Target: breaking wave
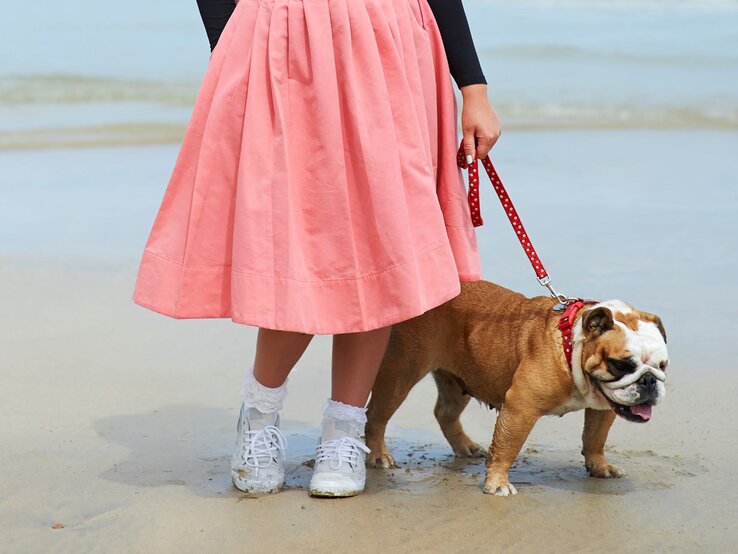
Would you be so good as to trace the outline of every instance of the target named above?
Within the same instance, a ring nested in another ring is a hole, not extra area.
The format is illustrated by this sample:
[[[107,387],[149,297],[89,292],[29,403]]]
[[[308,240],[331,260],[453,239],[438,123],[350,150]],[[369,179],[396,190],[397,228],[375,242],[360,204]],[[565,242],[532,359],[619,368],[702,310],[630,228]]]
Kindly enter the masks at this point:
[[[177,83],[92,77],[67,74],[48,74],[5,78],[0,81],[0,120],[3,113],[12,114],[21,107],[38,109],[42,106],[46,117],[35,120],[32,127],[0,128],[0,150],[157,144],[172,144],[180,142],[188,123],[187,117],[198,93],[198,83]],[[494,102],[505,131],[560,129],[582,130],[615,129],[738,129],[738,107],[728,99],[722,104],[715,102],[691,105],[650,106],[639,103],[591,103],[556,101],[544,103],[531,100]],[[83,114],[107,105],[125,115],[124,120],[91,122]],[[165,118],[163,107],[181,109],[176,117]]]

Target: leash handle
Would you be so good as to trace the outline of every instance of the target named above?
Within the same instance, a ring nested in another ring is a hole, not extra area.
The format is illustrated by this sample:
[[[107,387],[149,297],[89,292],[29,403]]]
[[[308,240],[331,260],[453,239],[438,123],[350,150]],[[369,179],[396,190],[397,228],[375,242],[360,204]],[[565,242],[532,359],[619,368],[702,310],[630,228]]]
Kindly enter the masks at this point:
[[[515,208],[501,180],[488,155],[482,162],[496,193],[524,251],[532,266],[540,284],[548,289],[553,297],[565,304],[572,300],[556,292],[551,284],[551,280],[533,245]],[[468,200],[472,222],[475,227],[483,225],[483,220],[481,216],[479,197],[479,182],[478,159],[475,152],[471,165],[467,163],[462,140],[457,153],[457,164],[460,168],[468,170]]]

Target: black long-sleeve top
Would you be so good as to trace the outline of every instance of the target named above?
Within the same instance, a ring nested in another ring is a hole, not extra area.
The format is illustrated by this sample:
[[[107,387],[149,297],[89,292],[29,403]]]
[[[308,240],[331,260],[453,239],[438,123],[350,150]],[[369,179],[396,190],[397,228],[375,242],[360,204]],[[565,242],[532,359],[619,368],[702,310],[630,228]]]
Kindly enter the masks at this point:
[[[487,83],[481,67],[463,6],[462,0],[427,0],[437,22],[444,46],[449,65],[450,73],[459,88],[471,84]],[[210,43],[211,51],[215,47],[220,35],[235,7],[235,0],[197,0],[199,11]]]

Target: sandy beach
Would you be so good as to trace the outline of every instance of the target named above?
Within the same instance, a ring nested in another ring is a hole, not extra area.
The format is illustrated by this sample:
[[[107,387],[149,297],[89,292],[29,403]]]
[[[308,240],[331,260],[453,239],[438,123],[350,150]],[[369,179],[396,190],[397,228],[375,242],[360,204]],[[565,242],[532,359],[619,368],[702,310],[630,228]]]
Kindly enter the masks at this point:
[[[733,525],[738,474],[733,461],[736,426],[734,399],[738,391],[736,376],[707,375],[675,362],[665,402],[646,426],[616,421],[607,454],[628,476],[610,481],[587,478],[579,453],[582,413],[540,421],[510,474],[521,494],[510,499],[482,495],[483,460],[454,459],[431,414],[436,392],[430,380],[421,381],[393,420],[387,436],[401,468],[392,470],[370,469],[366,493],[353,499],[310,499],[305,490],[311,470],[302,463],[311,458],[318,430],[318,416],[328,384],[329,336],[316,336],[290,379],[290,396],[284,414],[290,457],[286,490],[270,498],[247,499],[231,486],[228,469],[244,361],[253,355],[254,332],[226,321],[174,322],[146,313],[128,302],[130,272],[67,271],[52,267],[20,269],[5,266],[2,272],[2,303],[14,313],[13,325],[2,324],[3,364],[0,413],[5,425],[0,463],[2,550],[8,552],[163,552],[244,551],[251,542],[274,551],[325,552],[337,544],[350,544],[355,552],[385,551],[464,552],[507,549],[569,551],[668,551],[725,550],[738,536]],[[496,414],[473,402],[462,417],[472,438],[487,445]],[[27,290],[35,291],[32,304],[27,303]]]
[[[664,319],[671,361],[666,396],[647,425],[616,421],[607,448],[610,461],[628,472],[622,480],[589,479],[580,454],[583,412],[542,419],[509,474],[520,494],[506,499],[482,494],[484,459],[454,459],[431,412],[437,395],[431,378],[421,381],[390,423],[387,441],[401,467],[391,470],[370,469],[365,494],[349,499],[310,499],[306,491],[322,408],[329,393],[331,336],[316,336],[290,378],[281,425],[289,441],[286,490],[269,498],[247,499],[231,485],[229,470],[242,381],[254,354],[256,329],[226,320],[172,320],[132,304],[137,264],[172,168],[209,51],[194,3],[130,1],[124,5],[73,0],[71,4],[18,4],[0,24],[0,37],[13,53],[0,64],[0,421],[0,552],[336,552],[605,552],[726,552],[735,550],[738,471],[733,459],[738,426],[737,258],[734,245],[738,230],[738,102],[734,93],[738,84],[738,8],[733,1],[536,2],[464,0],[504,133],[492,157],[555,284],[565,294],[600,299],[621,298]],[[482,225],[477,230],[485,278],[531,296],[543,294],[486,179],[481,184]],[[473,401],[461,418],[471,438],[488,446],[497,413]],[[26,40],[28,29],[16,21],[32,21],[36,40]]]

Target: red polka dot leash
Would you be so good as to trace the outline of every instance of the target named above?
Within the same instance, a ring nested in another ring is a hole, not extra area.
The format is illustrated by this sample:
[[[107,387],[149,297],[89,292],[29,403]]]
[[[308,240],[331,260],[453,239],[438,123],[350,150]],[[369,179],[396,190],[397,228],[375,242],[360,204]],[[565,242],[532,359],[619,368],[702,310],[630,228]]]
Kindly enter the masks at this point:
[[[534,270],[540,284],[548,289],[553,297],[559,301],[555,309],[564,310],[567,305],[581,299],[569,298],[556,292],[551,283],[551,279],[532,244],[521,220],[498,174],[491,161],[489,155],[481,161],[500,200],[503,208]],[[483,220],[481,216],[479,196],[479,182],[478,159],[475,152],[472,164],[467,163],[462,140],[457,153],[457,165],[463,169],[468,169],[468,200],[472,222],[475,227],[483,225]]]
[[[532,244],[515,208],[491,161],[488,155],[482,163],[502,204],[504,210],[536,274],[539,283],[547,288],[551,294],[558,302],[552,309],[563,312],[559,320],[558,325],[562,338],[562,346],[567,362],[571,368],[573,347],[572,333],[576,315],[585,306],[597,301],[578,298],[570,298],[556,292],[552,285],[551,280],[536,251]],[[472,222],[475,227],[483,225],[480,209],[478,160],[476,154],[471,164],[467,163],[462,140],[457,153],[457,163],[460,168],[468,170],[468,200]]]

